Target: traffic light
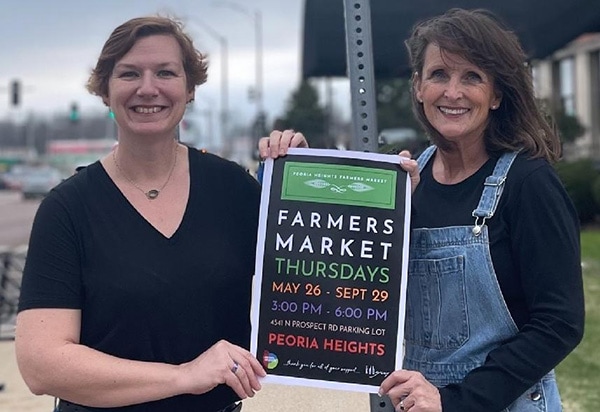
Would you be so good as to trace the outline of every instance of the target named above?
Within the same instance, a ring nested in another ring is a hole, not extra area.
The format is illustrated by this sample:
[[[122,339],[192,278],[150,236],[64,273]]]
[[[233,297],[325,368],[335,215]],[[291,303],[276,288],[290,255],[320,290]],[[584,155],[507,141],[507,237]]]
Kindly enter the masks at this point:
[[[10,85],[10,101],[11,105],[15,107],[19,106],[20,103],[21,85],[19,80],[13,80]]]
[[[70,107],[69,120],[73,123],[77,123],[79,120],[80,119],[79,110],[78,104],[75,102],[73,102]]]

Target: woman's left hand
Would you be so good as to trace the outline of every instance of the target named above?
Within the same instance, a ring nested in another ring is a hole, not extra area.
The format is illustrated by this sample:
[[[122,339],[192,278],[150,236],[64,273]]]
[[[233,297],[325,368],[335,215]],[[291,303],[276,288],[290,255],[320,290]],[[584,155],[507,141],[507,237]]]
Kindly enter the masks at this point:
[[[280,156],[286,155],[289,148],[296,147],[306,148],[309,147],[307,141],[302,133],[297,132],[288,129],[283,131],[275,130],[271,132],[269,137],[264,137],[259,140],[259,152],[262,159],[270,157],[274,159]]]
[[[436,387],[426,380],[424,376],[419,372],[404,370],[397,370],[392,373],[382,382],[379,392],[380,396],[388,395],[397,411],[426,412],[441,412],[442,410],[440,393]]]

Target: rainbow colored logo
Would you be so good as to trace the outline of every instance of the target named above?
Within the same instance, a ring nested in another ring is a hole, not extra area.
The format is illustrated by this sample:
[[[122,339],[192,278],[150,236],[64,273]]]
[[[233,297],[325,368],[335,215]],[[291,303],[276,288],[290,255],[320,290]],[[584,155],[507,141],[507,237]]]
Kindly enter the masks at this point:
[[[270,370],[274,369],[277,367],[278,363],[278,359],[276,355],[266,350],[263,353],[263,366]]]

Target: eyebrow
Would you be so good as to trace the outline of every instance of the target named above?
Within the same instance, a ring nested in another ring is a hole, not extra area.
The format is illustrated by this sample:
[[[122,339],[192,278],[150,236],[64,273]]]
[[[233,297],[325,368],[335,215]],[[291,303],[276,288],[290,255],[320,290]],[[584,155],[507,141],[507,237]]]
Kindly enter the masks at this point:
[[[116,68],[125,69],[136,69],[140,66],[134,64],[124,63],[119,63],[115,64],[115,70]],[[164,63],[161,63],[156,66],[159,68],[166,68],[174,66],[178,66],[180,65],[176,62],[168,62]]]

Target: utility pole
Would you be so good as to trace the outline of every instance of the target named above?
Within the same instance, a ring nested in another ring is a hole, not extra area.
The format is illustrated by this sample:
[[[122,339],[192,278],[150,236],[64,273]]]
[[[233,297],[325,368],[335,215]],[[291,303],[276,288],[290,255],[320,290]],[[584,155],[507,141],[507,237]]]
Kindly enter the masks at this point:
[[[214,5],[227,7],[233,10],[245,15],[251,19],[254,25],[255,45],[255,87],[251,94],[252,99],[256,102],[256,121],[259,122],[265,118],[264,107],[263,82],[263,45],[262,22],[262,14],[260,10],[256,9],[252,11],[245,7],[233,1],[218,1]]]
[[[229,136],[228,135],[229,109],[228,97],[229,93],[228,88],[228,42],[226,38],[209,25],[198,19],[194,19],[191,23],[196,23],[200,26],[211,36],[218,41],[220,45],[221,69],[220,79],[221,83],[220,88],[221,109],[220,120],[220,141],[218,146],[222,147],[224,145],[228,143]]]

